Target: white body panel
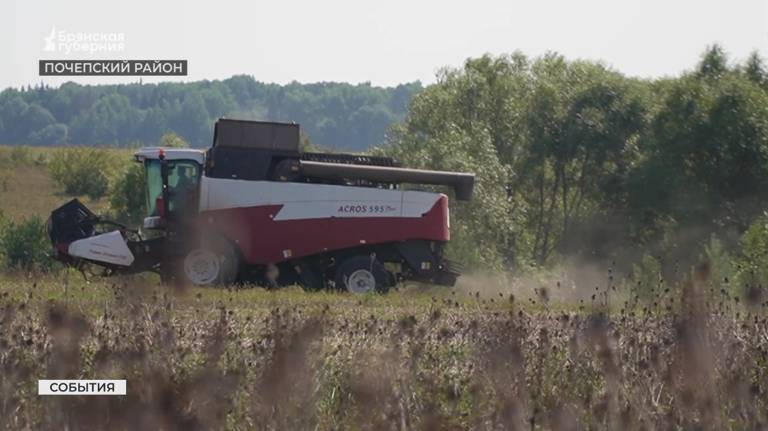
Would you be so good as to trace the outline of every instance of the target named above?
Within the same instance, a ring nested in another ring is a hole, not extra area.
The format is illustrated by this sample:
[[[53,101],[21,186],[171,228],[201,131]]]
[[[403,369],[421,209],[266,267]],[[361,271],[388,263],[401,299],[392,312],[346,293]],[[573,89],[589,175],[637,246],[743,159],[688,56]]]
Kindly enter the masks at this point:
[[[134,262],[134,258],[119,230],[74,241],[68,246],[68,254],[72,256],[124,266],[129,266]]]
[[[437,193],[319,184],[239,180],[204,177],[201,178],[200,211],[272,205],[283,205],[273,220],[295,220],[336,217],[420,217],[431,209],[442,195]]]

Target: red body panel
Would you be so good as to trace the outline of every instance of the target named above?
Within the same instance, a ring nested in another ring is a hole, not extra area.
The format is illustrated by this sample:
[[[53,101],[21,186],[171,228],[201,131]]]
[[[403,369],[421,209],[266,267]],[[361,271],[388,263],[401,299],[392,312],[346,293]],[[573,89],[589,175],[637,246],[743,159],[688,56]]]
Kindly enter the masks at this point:
[[[245,262],[252,265],[274,263],[315,254],[355,247],[365,244],[378,244],[416,239],[445,242],[449,240],[448,217],[448,199],[443,195],[427,213],[420,217],[337,217],[313,219],[276,221],[272,219],[283,205],[260,206],[207,211],[200,213],[202,223],[217,227],[217,231],[236,243],[239,247]]]

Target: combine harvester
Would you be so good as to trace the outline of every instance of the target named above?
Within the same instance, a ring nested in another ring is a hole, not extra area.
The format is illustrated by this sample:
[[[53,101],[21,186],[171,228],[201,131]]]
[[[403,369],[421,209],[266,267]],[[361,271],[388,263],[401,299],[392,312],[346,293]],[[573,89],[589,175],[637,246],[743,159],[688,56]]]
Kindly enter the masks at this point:
[[[470,200],[474,183],[474,174],[401,168],[392,158],[345,154],[329,154],[300,152],[298,124],[220,119],[216,125],[211,149],[144,148],[135,153],[135,160],[145,166],[148,215],[140,232],[98,217],[75,199],[52,212],[47,226],[56,259],[77,268],[89,263],[103,267],[105,274],[157,271],[163,280],[202,285],[223,285],[239,281],[254,282],[270,287],[299,283],[307,289],[336,288],[358,293],[373,291],[385,292],[402,279],[452,286],[459,274],[455,265],[443,258],[443,249],[449,238],[448,198],[445,194],[401,189],[403,183],[451,186],[458,200]]]

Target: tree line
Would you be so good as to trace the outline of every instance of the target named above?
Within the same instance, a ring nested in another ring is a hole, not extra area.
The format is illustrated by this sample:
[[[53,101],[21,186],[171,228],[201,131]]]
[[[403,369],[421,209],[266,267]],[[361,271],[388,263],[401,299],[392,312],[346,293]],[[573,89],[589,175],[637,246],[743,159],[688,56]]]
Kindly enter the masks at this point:
[[[369,84],[324,83],[310,84],[291,83],[286,85],[268,84],[257,81],[251,76],[239,75],[220,81],[203,81],[187,83],[134,84],[122,85],[80,85],[69,81],[56,89],[43,85],[18,89],[9,88],[0,93],[0,144],[60,145],[154,145],[165,133],[173,132],[198,148],[211,143],[213,124],[219,117],[298,122],[313,144],[329,148],[362,151],[383,142],[385,133],[392,123],[403,119],[412,96],[422,88],[418,81],[391,88],[374,87]]]
[[[686,263],[694,259],[713,238],[728,251],[747,240],[742,237],[751,227],[752,235],[764,235],[768,189],[768,74],[762,58],[756,53],[741,62],[731,62],[722,48],[716,45],[706,49],[696,67],[676,78],[632,79],[597,62],[570,61],[554,53],[531,59],[519,53],[470,59],[461,67],[442,71],[436,83],[415,96],[406,119],[394,127],[386,146],[378,150],[423,167],[477,172],[475,200],[467,204],[454,203],[452,252],[470,265],[485,267],[543,266],[570,257],[625,262],[641,261],[644,253]]]

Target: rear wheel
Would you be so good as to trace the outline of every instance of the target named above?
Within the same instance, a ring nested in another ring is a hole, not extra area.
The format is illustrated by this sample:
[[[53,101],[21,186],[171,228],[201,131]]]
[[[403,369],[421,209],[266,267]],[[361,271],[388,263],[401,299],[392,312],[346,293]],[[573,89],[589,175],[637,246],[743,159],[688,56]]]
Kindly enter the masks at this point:
[[[196,248],[190,249],[183,258],[180,270],[183,280],[194,285],[205,286],[226,285],[235,282],[239,266],[239,259],[232,245],[222,238],[214,237],[208,237],[202,239]]]
[[[337,288],[347,290],[348,292],[361,294],[375,291],[381,293],[386,293],[392,285],[392,276],[379,261],[374,258],[366,256],[357,256],[348,259],[341,264],[336,272],[335,281]]]

